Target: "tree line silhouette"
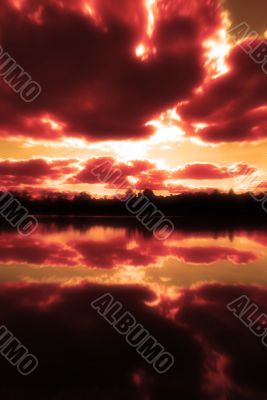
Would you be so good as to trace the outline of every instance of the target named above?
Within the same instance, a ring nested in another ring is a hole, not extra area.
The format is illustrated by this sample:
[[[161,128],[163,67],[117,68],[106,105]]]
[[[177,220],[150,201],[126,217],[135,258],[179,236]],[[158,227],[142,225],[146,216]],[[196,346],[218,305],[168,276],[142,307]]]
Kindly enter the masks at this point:
[[[180,217],[192,217],[205,218],[205,216],[213,216],[217,218],[233,217],[260,218],[267,218],[267,213],[264,209],[263,205],[267,206],[267,198],[265,203],[261,200],[265,198],[265,193],[260,193],[253,197],[251,193],[235,194],[232,190],[228,193],[223,193],[216,191],[209,193],[204,192],[194,193],[187,193],[176,195],[172,195],[165,197],[156,195],[150,190],[146,190],[137,194],[128,191],[124,198],[128,196],[133,196],[137,200],[144,194],[165,216]],[[30,213],[35,215],[82,216],[126,216],[128,217],[132,215],[127,209],[124,202],[117,198],[94,198],[90,194],[83,192],[73,196],[63,193],[50,193],[38,198],[33,198],[28,192],[11,192],[15,197]]]

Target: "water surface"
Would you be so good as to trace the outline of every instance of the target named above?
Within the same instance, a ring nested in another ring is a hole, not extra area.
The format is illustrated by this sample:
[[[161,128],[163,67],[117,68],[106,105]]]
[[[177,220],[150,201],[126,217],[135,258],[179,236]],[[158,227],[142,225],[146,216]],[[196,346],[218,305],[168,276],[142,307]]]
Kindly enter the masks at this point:
[[[142,400],[173,399],[212,400],[243,399],[262,400],[267,398],[267,386],[265,373],[267,366],[267,348],[237,319],[225,308],[229,302],[242,295],[246,295],[257,304],[263,312],[267,312],[267,293],[265,288],[267,281],[267,229],[206,230],[190,230],[183,226],[178,227],[167,241],[159,241],[148,233],[122,220],[118,221],[89,220],[72,220],[62,223],[53,220],[40,224],[39,229],[31,237],[22,237],[13,230],[0,228],[0,284],[1,323],[7,326],[39,359],[39,367],[30,377],[22,377],[4,358],[0,358],[1,375],[5,384],[1,385],[0,392],[4,399],[81,399]],[[163,375],[157,374],[125,341],[117,332],[90,307],[90,302],[105,293],[111,293],[175,357],[175,364],[170,371]]]

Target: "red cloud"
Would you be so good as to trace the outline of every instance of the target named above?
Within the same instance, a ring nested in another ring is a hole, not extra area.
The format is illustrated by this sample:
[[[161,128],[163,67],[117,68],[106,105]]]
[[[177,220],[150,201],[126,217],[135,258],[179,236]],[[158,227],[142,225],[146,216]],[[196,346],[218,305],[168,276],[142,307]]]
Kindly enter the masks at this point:
[[[120,238],[103,242],[85,241],[74,241],[70,243],[76,251],[79,252],[82,257],[84,264],[91,267],[107,269],[114,268],[121,265],[145,266],[156,262],[157,258],[157,254],[149,253],[146,249],[142,247],[142,241],[138,243],[137,247],[133,249],[129,249],[129,240]],[[106,250],[103,253],[103,244]]]
[[[1,184],[7,187],[25,185],[35,185],[44,184],[48,180],[57,180],[63,178],[68,174],[75,173],[77,169],[73,164],[75,160],[57,160],[33,159],[31,160],[0,160],[0,170]]]
[[[199,163],[187,164],[174,171],[169,169],[158,169],[156,164],[147,160],[134,160],[127,162],[120,162],[111,157],[90,158],[82,164],[80,160],[74,159],[41,159],[19,160],[0,160],[0,176],[2,185],[16,190],[28,186],[34,188],[35,185],[44,185],[48,186],[56,183],[60,180],[64,183],[73,184],[75,189],[75,184],[105,184],[106,188],[112,188],[144,190],[144,189],[176,191],[192,191],[194,188],[174,183],[169,180],[196,179],[200,180],[207,179],[226,179],[251,174],[256,171],[256,168],[245,163],[238,163],[228,167],[221,166],[209,163]],[[108,177],[102,180],[93,171],[101,165],[105,166],[107,172],[103,174],[103,178]],[[131,178],[138,179],[134,184]],[[116,180],[117,186],[112,182]],[[110,170],[110,174],[106,173]]]
[[[223,179],[232,178],[244,175],[248,175],[253,173],[257,171],[257,169],[245,163],[238,163],[233,165],[229,167],[224,167],[209,163],[194,163],[190,164],[187,164],[176,171],[172,175],[173,178],[178,179],[200,179],[198,180],[207,179]]]
[[[213,264],[224,260],[236,264],[242,264],[255,261],[260,257],[260,253],[219,246],[187,247],[177,247],[168,245],[151,238],[150,240],[144,239],[140,236],[135,238],[135,246],[131,248],[133,236],[108,239],[107,237],[105,241],[83,240],[68,240],[68,238],[55,240],[55,237],[51,240],[48,235],[36,236],[32,238],[20,238],[15,235],[9,234],[5,233],[0,235],[0,262],[5,264],[14,263],[24,263],[40,265],[67,266],[83,265],[91,268],[106,269],[111,269],[123,265],[131,265],[136,267],[145,266],[159,263],[159,259],[163,257],[175,257],[187,263],[198,264]],[[179,239],[187,239],[187,234],[182,233]],[[197,237],[197,233],[192,236]],[[103,245],[105,249],[103,252]]]
[[[85,167],[76,175],[69,179],[69,183],[101,183],[101,177],[102,165],[107,172],[102,174],[104,179],[105,176],[107,176],[107,180],[103,180],[103,182],[108,184],[114,180],[114,174],[117,170],[120,174],[120,181],[127,178],[131,176],[135,177],[139,175],[144,172],[149,171],[156,167],[153,163],[146,160],[134,160],[127,163],[119,162],[111,157],[101,157],[99,158],[95,158],[89,159],[86,163]],[[94,171],[99,171],[99,178]],[[108,171],[111,172],[109,177]]]
[[[5,236],[1,235],[0,238],[0,248],[1,250],[0,261],[7,264],[14,263],[25,263],[45,266],[46,265],[60,265],[73,266],[77,265],[77,260],[78,254],[72,249],[61,243],[37,238],[21,238],[14,235],[10,235],[6,233]]]
[[[256,187],[256,188],[261,189],[266,191],[267,189],[267,181],[263,181],[259,183]]]
[[[219,2],[215,0],[191,1],[189,5],[180,0],[162,0],[155,14],[155,28],[152,37],[148,35],[148,13],[145,0],[123,0],[114,2],[109,0],[94,0],[87,9],[83,1],[36,0],[26,0],[19,2],[2,0],[1,5],[0,25],[1,45],[42,87],[42,94],[32,103],[26,104],[2,81],[0,85],[0,132],[2,136],[19,135],[35,138],[54,138],[68,135],[97,140],[113,138],[124,139],[130,137],[138,137],[150,134],[153,129],[145,126],[146,122],[190,95],[193,89],[200,85],[205,75],[203,60],[203,42],[221,23]],[[144,61],[136,56],[135,50],[140,43],[144,44],[149,55]],[[49,119],[58,123],[58,128],[49,123]]]
[[[197,137],[207,142],[219,143],[224,142],[237,142],[254,141],[266,139],[267,135],[267,82],[266,75],[263,71],[260,64],[251,59],[249,55],[240,47],[236,46],[231,52],[227,61],[230,68],[229,72],[215,79],[209,81],[192,97],[188,103],[178,107],[178,111],[181,115],[188,129],[189,135]],[[260,44],[260,40],[253,43],[253,48]],[[242,45],[249,47],[251,43],[247,42]],[[198,124],[203,124],[204,128],[200,129]]]
[[[224,179],[247,175],[254,173],[258,169],[246,163],[237,163],[228,167],[220,166],[216,164],[208,163],[197,163],[187,164],[174,171],[166,169],[158,170],[156,165],[149,161],[135,160],[127,162],[119,162],[111,157],[102,157],[88,160],[84,168],[78,174],[73,176],[69,179],[69,183],[77,184],[84,183],[92,184],[97,183],[106,183],[108,187],[112,187],[112,183],[120,175],[118,187],[124,188],[131,187],[138,190],[142,190],[148,188],[155,190],[169,190],[173,191],[181,189],[183,191],[190,190],[190,188],[182,185],[167,184],[166,181],[170,180],[195,179],[199,180],[208,179]],[[108,179],[101,180],[101,166],[106,166],[105,173],[102,174],[103,178],[108,177]],[[137,178],[137,182],[133,184],[129,179],[131,177]],[[98,178],[94,172],[96,168],[100,173]],[[119,185],[125,180],[125,185]],[[106,173],[110,170],[110,174]]]
[[[237,264],[246,264],[255,261],[259,258],[259,254],[255,252],[251,251],[246,251],[235,249],[213,246],[215,247],[185,247],[177,248],[177,251],[175,253],[178,257],[184,260],[185,262],[195,264],[210,264],[225,260],[232,263]]]

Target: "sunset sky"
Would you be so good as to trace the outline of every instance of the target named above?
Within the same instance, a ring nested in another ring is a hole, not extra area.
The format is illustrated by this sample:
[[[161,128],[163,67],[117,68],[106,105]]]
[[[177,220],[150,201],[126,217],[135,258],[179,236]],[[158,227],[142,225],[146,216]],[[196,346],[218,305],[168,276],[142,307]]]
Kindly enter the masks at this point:
[[[120,170],[132,189],[141,190],[148,188],[163,194],[214,188],[226,191],[232,188],[237,192],[254,188],[247,175],[256,177],[261,189],[267,189],[267,77],[260,64],[255,63],[227,31],[244,21],[262,37],[253,43],[259,44],[267,35],[267,4],[265,0],[244,1],[236,0],[156,0],[0,0],[0,44],[42,87],[42,94],[33,103],[26,103],[0,78],[0,168],[1,184],[9,189],[26,190],[37,194],[44,190],[63,191],[87,191],[95,195],[113,194],[109,184],[100,184],[90,171],[103,160],[107,160]],[[242,43],[243,47],[251,45],[248,39]]]

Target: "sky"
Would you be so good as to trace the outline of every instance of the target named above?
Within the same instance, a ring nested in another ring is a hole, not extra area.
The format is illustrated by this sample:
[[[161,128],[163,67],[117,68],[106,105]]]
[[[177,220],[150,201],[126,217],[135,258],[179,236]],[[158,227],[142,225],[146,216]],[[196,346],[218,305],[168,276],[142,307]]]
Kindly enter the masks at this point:
[[[120,171],[126,183],[122,190],[129,188],[139,191],[148,188],[165,195],[193,191],[218,189],[224,191],[233,189],[237,192],[255,189],[255,185],[264,190],[267,186],[267,77],[260,64],[253,61],[244,49],[251,46],[251,40],[233,36],[228,31],[243,22],[260,36],[254,39],[253,46],[260,46],[267,34],[266,12],[267,6],[264,0],[246,2],[239,0],[134,0],[2,0],[0,6],[0,46],[43,88],[40,96],[31,102],[25,102],[4,81],[3,55],[0,55],[0,166],[1,185],[11,190],[27,190],[33,194],[55,191],[72,192],[86,191],[97,196],[112,195],[113,190],[109,182],[100,182],[91,171],[101,163],[107,162]]]

